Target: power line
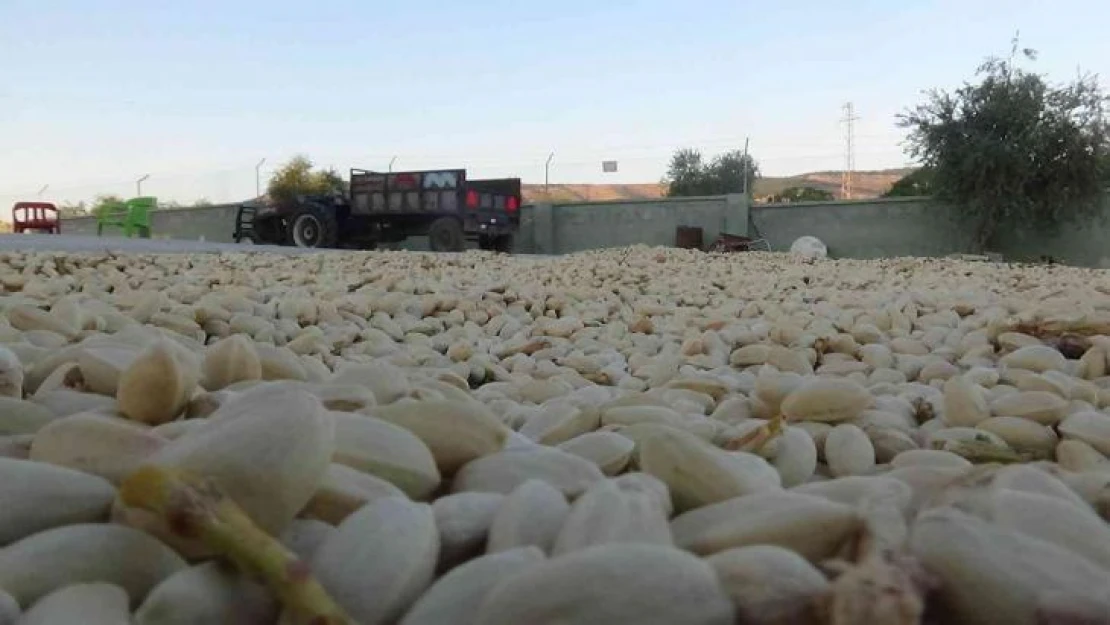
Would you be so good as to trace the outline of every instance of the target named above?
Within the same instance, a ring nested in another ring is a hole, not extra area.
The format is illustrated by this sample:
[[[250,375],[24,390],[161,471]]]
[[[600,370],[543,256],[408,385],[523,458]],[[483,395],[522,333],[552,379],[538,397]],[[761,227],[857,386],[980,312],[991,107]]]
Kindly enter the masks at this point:
[[[845,167],[842,176],[842,186],[841,190],[843,199],[851,199],[852,191],[852,178],[855,164],[854,143],[854,122],[859,119],[854,113],[854,107],[852,102],[849,102],[844,105],[845,116],[841,121],[846,124],[846,142]]]
[[[151,170],[151,182],[160,186],[199,186],[210,185],[224,178],[241,179],[244,193],[249,195],[255,188],[257,162],[249,162],[236,168],[188,169],[169,170],[165,169]],[[843,156],[843,150],[829,149],[799,151],[785,154],[754,155],[755,160],[764,165],[776,165],[780,167],[789,165],[804,166],[809,163],[827,170],[835,168],[825,165],[818,165],[818,161],[830,161]],[[50,193],[113,191],[121,192],[126,188],[134,189],[135,178],[107,177],[99,180],[89,179],[74,181],[52,181],[49,186]],[[518,170],[536,168],[542,173],[545,161],[544,157],[511,159],[503,155],[458,159],[459,164],[471,168]],[[595,169],[602,158],[611,153],[597,151],[592,158],[587,151],[552,163],[552,170]],[[661,150],[655,153],[615,155],[624,163],[654,163],[664,168],[672,153]],[[42,188],[27,186],[0,189],[0,196],[37,195]],[[896,148],[874,148],[861,150],[853,146],[853,156],[868,155],[893,155],[899,152]],[[258,173],[263,182],[276,168],[263,166]],[[412,159],[423,165],[432,160],[428,156]]]
[[[192,197],[203,197],[215,201],[233,201],[258,193],[262,182],[273,172],[273,167],[258,167],[254,160],[237,166],[218,165],[210,169],[172,169],[150,170],[151,194],[182,200]],[[843,121],[848,123],[847,152],[819,140],[799,149],[786,148],[799,143],[770,143],[770,153],[755,157],[769,176],[789,176],[788,171],[836,171],[835,162],[845,158],[847,166],[842,174],[842,197],[852,197],[857,156],[874,161],[876,156],[890,157],[898,151],[894,146],[884,149],[868,140],[869,149],[858,150],[854,109],[846,105],[847,116]],[[550,176],[559,175],[564,180],[581,177],[586,184],[603,158],[615,158],[641,170],[636,176],[649,178],[664,170],[672,152],[671,147],[653,146],[644,141],[640,150],[624,149],[603,150],[597,145],[585,146],[576,152],[566,153],[550,165]],[[545,169],[544,156],[528,154],[517,157],[504,153],[469,157],[457,155],[438,159],[462,166],[481,176],[491,176],[494,172],[542,182]],[[71,181],[55,180],[50,183],[49,192],[59,201],[85,200],[99,194],[134,191],[135,178],[125,179],[115,179]],[[0,203],[42,193],[37,187],[0,189]],[[412,156],[412,167],[443,165],[432,161],[429,155]],[[906,166],[902,159],[882,158],[891,164],[870,166],[877,169]],[[730,139],[720,139],[718,145],[724,144],[732,147]],[[410,157],[398,156],[399,161]]]

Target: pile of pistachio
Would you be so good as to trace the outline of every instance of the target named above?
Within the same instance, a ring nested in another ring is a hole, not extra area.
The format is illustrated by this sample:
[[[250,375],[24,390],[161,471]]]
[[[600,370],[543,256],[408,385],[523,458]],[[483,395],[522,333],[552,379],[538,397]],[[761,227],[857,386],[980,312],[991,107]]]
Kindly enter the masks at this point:
[[[149,255],[0,253],[0,625],[357,624],[445,625],[1018,624],[1110,623],[1110,273],[1057,266],[1024,266],[945,259],[819,260],[770,253],[716,254],[635,246],[542,259],[477,252],[448,256],[403,252],[374,253]]]

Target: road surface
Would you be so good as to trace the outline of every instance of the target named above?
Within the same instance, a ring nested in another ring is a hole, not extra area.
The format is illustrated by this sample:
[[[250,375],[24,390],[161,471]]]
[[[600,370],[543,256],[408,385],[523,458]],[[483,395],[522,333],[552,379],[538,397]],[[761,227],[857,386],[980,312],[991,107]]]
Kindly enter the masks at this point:
[[[343,250],[310,249],[282,246],[206,242],[187,240],[81,236],[69,235],[19,234],[0,234],[0,252],[9,251],[103,252],[107,251],[131,253],[201,253],[236,252],[265,252],[289,255],[343,252]]]
[[[197,253],[261,251],[287,254],[318,253],[324,251],[290,247],[206,242],[184,240],[81,236],[69,235],[21,234],[0,234],[0,251],[48,251],[71,252],[102,252],[107,251],[137,253]]]

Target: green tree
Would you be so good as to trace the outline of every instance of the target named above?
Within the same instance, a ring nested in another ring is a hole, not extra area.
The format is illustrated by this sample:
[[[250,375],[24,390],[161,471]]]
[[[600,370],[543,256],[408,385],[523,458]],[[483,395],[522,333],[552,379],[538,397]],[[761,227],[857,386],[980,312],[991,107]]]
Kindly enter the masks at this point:
[[[751,155],[738,150],[734,150],[721,155],[714,159],[709,165],[709,173],[714,189],[714,194],[739,193],[746,192],[750,195],[754,181],[760,177],[759,167]]]
[[[908,153],[932,171],[932,182],[937,196],[961,205],[980,246],[986,246],[998,229],[1015,224],[1028,224],[1048,230],[1069,219],[1084,217],[1096,211],[1107,176],[1107,155],[1110,150],[1110,134],[1105,113],[1108,100],[1093,76],[1081,76],[1067,84],[1051,85],[1043,76],[1021,69],[1015,59],[1019,56],[1035,61],[1035,50],[1019,50],[1016,37],[1008,59],[990,58],[978,68],[979,83],[967,83],[953,92],[930,90],[926,102],[899,115],[899,125],[910,130],[907,143]]]
[[[890,188],[882,197],[912,197],[929,196],[934,194],[933,179],[933,173],[927,168],[918,168],[897,181]]]
[[[706,163],[698,149],[679,149],[672,157],[664,182],[668,187],[668,196],[679,197],[741,193],[745,191],[750,195],[754,180],[760,176],[758,165],[752,157],[738,150],[727,152]]]
[[[201,197],[203,198],[199,198],[193,202],[192,207],[196,208],[209,207],[213,205],[211,201],[206,198]]]
[[[88,211],[89,214],[99,217],[106,213],[112,212],[123,211],[124,199],[118,195],[112,194],[103,194],[95,197],[91,206]]]
[[[836,198],[831,192],[821,189],[808,186],[796,187],[785,188],[781,193],[771,196],[770,201],[779,203],[832,201]]]
[[[88,215],[89,211],[86,202],[80,201],[75,203],[71,202],[63,202],[58,205],[59,213],[61,217],[80,217]]]
[[[323,195],[346,192],[346,181],[333,169],[313,171],[314,165],[308,157],[298,154],[275,172],[268,183],[267,192],[271,201],[277,204],[286,204],[295,202],[298,196],[309,195]]]
[[[668,195],[674,197],[703,195],[705,166],[701,153],[693,149],[679,149],[672,157],[665,180],[668,187]]]

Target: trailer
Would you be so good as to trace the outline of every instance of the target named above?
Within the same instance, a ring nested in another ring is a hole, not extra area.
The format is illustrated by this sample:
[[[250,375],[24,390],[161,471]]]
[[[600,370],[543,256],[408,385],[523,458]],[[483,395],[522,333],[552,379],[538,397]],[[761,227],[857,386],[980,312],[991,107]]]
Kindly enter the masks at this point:
[[[476,241],[481,249],[509,252],[519,224],[522,201],[521,182],[519,178],[468,180],[464,169],[396,172],[383,173],[359,169],[350,169],[348,193],[325,196],[304,196],[287,203],[247,203],[239,206],[236,218],[235,241],[317,248],[372,249],[382,243],[397,243],[413,236],[427,236],[432,251],[463,251],[468,240]]]
[[[61,234],[61,223],[58,208],[53,203],[43,202],[16,202],[11,209],[14,233],[34,233]]]

